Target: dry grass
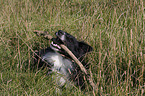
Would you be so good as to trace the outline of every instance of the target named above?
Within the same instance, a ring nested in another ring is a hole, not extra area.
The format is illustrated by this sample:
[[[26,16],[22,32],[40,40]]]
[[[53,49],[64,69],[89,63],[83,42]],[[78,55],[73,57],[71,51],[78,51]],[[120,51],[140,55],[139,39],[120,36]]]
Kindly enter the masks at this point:
[[[44,48],[48,46],[49,42],[42,38],[38,38],[33,32],[33,30],[37,30],[48,31],[52,36],[58,29],[64,30],[75,36],[78,40],[83,40],[93,46],[94,50],[91,54],[88,54],[88,60],[91,64],[90,70],[95,82],[98,87],[95,93],[97,95],[121,95],[144,95],[145,79],[145,31],[144,27],[145,17],[145,9],[144,0],[77,0],[67,1],[63,0],[1,0],[0,3],[0,46],[0,59],[1,57],[0,66],[0,76],[1,74],[0,83],[0,93],[2,96],[7,95],[49,95],[56,94],[55,89],[56,85],[52,83],[50,78],[46,75],[46,70],[37,70],[32,71],[30,66],[32,65],[31,58],[32,50]],[[63,90],[62,94],[79,95],[83,95],[85,94],[75,87],[74,86],[73,90],[65,89]],[[85,93],[89,95],[93,94],[91,90],[86,89]]]

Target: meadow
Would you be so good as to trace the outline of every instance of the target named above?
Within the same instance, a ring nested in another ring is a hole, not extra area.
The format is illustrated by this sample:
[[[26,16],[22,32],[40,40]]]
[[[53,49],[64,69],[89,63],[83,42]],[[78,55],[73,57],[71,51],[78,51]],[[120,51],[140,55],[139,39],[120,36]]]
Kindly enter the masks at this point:
[[[0,66],[0,96],[17,96],[23,95],[30,96],[41,96],[60,95],[64,96],[68,95],[73,96],[82,96],[86,95],[90,96],[94,95],[99,96],[101,95],[106,96],[123,96],[127,95],[132,96],[141,96],[145,95],[145,0],[1,0],[0,3],[0,59],[1,57]],[[88,86],[84,91],[80,91],[79,88],[74,85],[73,89],[64,88],[60,94],[56,93],[55,89],[57,86],[47,75],[47,69],[33,69],[31,68],[33,64],[32,59],[32,53],[36,50],[40,49],[45,48],[50,45],[50,41],[45,39],[37,36],[32,31],[35,30],[48,31],[50,35],[54,36],[54,33],[59,30],[63,30],[75,36],[78,40],[82,40],[86,42],[91,45],[95,50],[87,55],[87,60],[90,65],[89,71],[97,87],[94,92],[88,82]]]

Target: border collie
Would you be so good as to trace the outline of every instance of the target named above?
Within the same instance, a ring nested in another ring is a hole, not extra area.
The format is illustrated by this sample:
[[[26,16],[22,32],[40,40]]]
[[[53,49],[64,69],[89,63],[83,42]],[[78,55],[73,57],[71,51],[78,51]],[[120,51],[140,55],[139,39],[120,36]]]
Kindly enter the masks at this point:
[[[86,68],[88,68],[88,64],[84,62],[84,55],[88,52],[92,51],[93,49],[92,47],[82,41],[81,42],[76,40],[76,38],[71,35],[67,33],[62,31],[63,30],[60,30],[55,34],[56,36],[57,37],[52,39],[52,43],[49,45],[51,46],[45,49],[40,50],[42,51],[36,53],[37,55],[35,57],[35,63],[39,64],[40,68],[41,67],[45,65],[49,68],[49,74],[55,73],[55,76],[51,75],[53,80],[61,87],[65,86],[68,82],[69,80],[69,82],[73,81],[75,85],[79,86],[82,90],[83,89],[85,88],[84,79],[82,73],[84,72],[81,72],[80,68],[72,59],[72,58],[58,45],[63,44],[68,47],[73,54],[79,59]]]

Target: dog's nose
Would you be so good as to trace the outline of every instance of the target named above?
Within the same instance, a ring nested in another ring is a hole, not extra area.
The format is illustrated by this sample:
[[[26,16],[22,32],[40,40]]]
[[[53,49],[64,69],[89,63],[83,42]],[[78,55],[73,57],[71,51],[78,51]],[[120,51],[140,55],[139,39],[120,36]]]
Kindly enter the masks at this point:
[[[56,33],[59,35],[64,35],[65,31],[64,33],[62,30],[60,30]]]

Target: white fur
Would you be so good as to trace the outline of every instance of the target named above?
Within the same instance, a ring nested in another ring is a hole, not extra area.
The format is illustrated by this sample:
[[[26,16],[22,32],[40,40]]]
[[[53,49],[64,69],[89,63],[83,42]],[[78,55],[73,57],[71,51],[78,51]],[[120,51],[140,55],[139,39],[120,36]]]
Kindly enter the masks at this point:
[[[52,72],[55,72],[56,74],[57,75],[51,77],[56,81],[56,82],[59,86],[63,86],[66,82],[66,79],[65,78],[69,79],[67,78],[69,75],[70,74],[66,71],[69,69],[72,69],[72,64],[71,66],[72,62],[69,60],[64,58],[59,54],[56,52],[54,53],[50,52],[46,54],[42,57],[43,59],[44,60],[45,60],[50,63],[54,65],[52,65],[53,67],[52,68]]]
[[[59,38],[63,41],[67,39],[66,38],[65,35],[63,35]]]
[[[50,63],[53,64],[54,70],[53,68],[53,72],[55,69],[58,70],[59,70],[59,69],[62,65],[63,61],[61,60],[63,59],[61,55],[55,52],[56,53],[52,53],[50,52],[48,53],[43,56],[43,60],[45,60]]]
[[[66,33],[62,34],[64,35],[61,35],[60,39],[63,41],[67,40],[66,39]],[[58,32],[56,34],[58,37]]]

